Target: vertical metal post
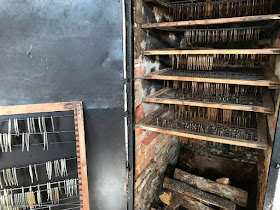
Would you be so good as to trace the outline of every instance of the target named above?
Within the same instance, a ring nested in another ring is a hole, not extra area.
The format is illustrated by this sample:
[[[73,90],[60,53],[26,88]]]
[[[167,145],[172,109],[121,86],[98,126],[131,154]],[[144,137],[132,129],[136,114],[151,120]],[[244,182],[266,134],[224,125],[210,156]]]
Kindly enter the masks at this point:
[[[124,58],[125,66],[124,64],[125,70],[124,79],[126,102],[125,108],[126,114],[125,118],[126,126],[126,136],[127,140],[126,143],[127,161],[126,165],[127,179],[127,210],[134,210],[134,142],[135,138],[134,125],[134,51],[133,18],[133,5],[132,0],[123,0],[123,8],[124,34],[123,39],[124,37],[124,48],[123,46],[125,56]]]

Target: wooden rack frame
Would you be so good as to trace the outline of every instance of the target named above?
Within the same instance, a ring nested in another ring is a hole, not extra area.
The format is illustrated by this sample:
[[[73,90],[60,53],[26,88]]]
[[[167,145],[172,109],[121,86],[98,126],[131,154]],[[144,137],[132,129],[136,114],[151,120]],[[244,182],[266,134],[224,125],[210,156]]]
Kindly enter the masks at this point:
[[[150,50],[146,50],[144,53],[144,55],[180,55],[184,54],[189,55],[206,55],[211,54],[209,55],[216,54],[262,54],[267,55],[280,54],[280,48],[267,48],[263,49],[208,49],[194,50],[190,50],[170,49]]]
[[[197,139],[208,141],[217,142],[226,144],[256,148],[258,153],[258,189],[259,197],[257,197],[257,208],[262,210],[265,196],[267,179],[272,147],[271,136],[271,131],[269,139],[268,135],[267,123],[264,114],[257,114],[262,116],[257,123],[258,141],[247,141],[220,137],[220,136],[207,135],[198,133],[192,133],[187,131],[172,129],[164,127],[156,126],[157,124],[151,122],[154,118],[165,114],[168,110],[161,109],[146,117],[135,126],[139,128],[165,134]],[[154,23],[149,22],[141,25],[142,29],[147,30],[158,30],[174,32],[181,36],[184,31],[195,28],[207,28],[238,27],[264,25],[274,28],[280,19],[280,14],[270,14],[266,15],[254,15],[250,16],[195,20],[182,20],[166,22]],[[260,86],[267,87],[271,89],[279,89],[280,84],[278,78],[271,69],[264,69],[263,73],[264,77],[249,77],[242,78],[233,76],[228,78],[221,77],[213,75],[213,77],[199,77],[195,74],[174,74],[175,69],[169,68],[147,74],[141,79],[150,79],[174,81],[190,81],[216,83],[241,85]],[[192,55],[209,54],[268,54],[273,55],[280,54],[280,48],[252,49],[230,49],[192,48],[193,50],[171,49],[147,50],[143,54],[147,56],[172,55],[188,54]],[[157,6],[162,8],[165,13],[166,17],[170,6],[167,1],[157,0],[142,0],[152,6]],[[272,117],[275,122],[275,117],[267,116],[270,123],[270,127],[273,131],[275,123],[272,122]],[[152,102],[154,95],[143,98],[147,102]],[[279,106],[279,97],[275,107],[276,111],[276,120]],[[275,56],[271,56],[273,60]],[[171,19],[172,14],[169,14]]]
[[[89,203],[88,181],[87,172],[87,163],[86,154],[85,135],[84,126],[83,107],[82,102],[78,101],[76,102],[44,103],[42,104],[18,105],[4,106],[0,106],[0,116],[13,115],[29,114],[40,113],[53,112],[74,111],[74,116],[75,130],[76,140],[77,162],[78,166],[79,186],[79,190],[80,200],[82,203],[81,210],[90,210]]]
[[[217,30],[230,30],[234,29],[238,30],[255,29],[259,29],[260,31],[264,31],[271,30],[275,24],[271,24],[269,25],[265,25],[251,26],[253,27],[248,26],[236,27],[222,26],[222,27],[218,25],[213,25],[212,27],[208,26],[208,25],[202,28],[202,27],[198,29],[194,27],[192,28],[174,27],[167,27],[155,28],[151,28],[154,30],[159,30],[163,31],[176,32],[180,33],[188,31],[188,30],[193,31],[200,31]]]
[[[168,128],[163,128],[159,126],[150,125],[149,122],[153,119],[157,117],[161,116],[167,113],[168,109],[164,108],[156,111],[145,118],[141,121],[136,124],[136,127],[139,128],[150,131],[152,131],[165,134],[194,139],[219,143],[232,145],[245,147],[264,150],[268,149],[267,128],[266,120],[265,116],[261,115],[260,120],[256,123],[258,123],[257,127],[258,133],[258,140],[256,141],[244,140],[218,136],[211,135],[205,134],[200,134],[192,132],[183,131],[178,129]]]
[[[206,25],[227,24],[234,23],[255,22],[262,21],[275,20],[279,20],[280,18],[280,14],[271,14],[269,15],[259,15],[251,16],[235,17],[229,18],[209,19],[196,20],[180,21],[170,22],[154,23],[150,23],[142,24],[142,28],[145,29],[151,29],[170,30],[171,28],[189,26]]]
[[[211,102],[206,102],[193,100],[173,99],[166,97],[159,97],[172,91],[174,90],[170,88],[165,88],[163,89],[158,91],[151,95],[144,98],[142,102],[155,103],[164,104],[181,105],[185,105],[203,107],[215,108],[226,109],[234,110],[247,111],[258,112],[268,114],[274,114],[274,106],[271,94],[269,93],[267,89],[263,88],[262,96],[263,98],[263,106],[257,106],[238,104],[217,103]]]
[[[177,71],[171,68],[167,68],[158,71],[152,72],[142,77],[142,79],[149,79],[162,80],[181,81],[202,82],[214,83],[229,84],[244,85],[259,86],[263,86],[268,87],[272,89],[276,89],[280,88],[280,81],[277,76],[273,73],[271,69],[268,68],[262,69],[264,76],[267,79],[263,80],[253,80],[243,79],[245,80],[238,79],[220,78],[194,77],[178,76],[168,75],[168,71],[169,72]]]

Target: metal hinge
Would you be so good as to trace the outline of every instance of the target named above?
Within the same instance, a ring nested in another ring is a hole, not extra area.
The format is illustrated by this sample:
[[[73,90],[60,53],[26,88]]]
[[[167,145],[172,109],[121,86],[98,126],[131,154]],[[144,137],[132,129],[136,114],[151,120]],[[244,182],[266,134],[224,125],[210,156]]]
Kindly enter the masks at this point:
[[[125,112],[125,116],[126,118],[130,117],[130,115],[128,111]]]
[[[130,83],[129,78],[127,77],[125,78],[124,79],[124,83],[125,85],[129,85]]]
[[[130,172],[132,171],[132,168],[129,166],[127,166],[126,169],[129,173]]]

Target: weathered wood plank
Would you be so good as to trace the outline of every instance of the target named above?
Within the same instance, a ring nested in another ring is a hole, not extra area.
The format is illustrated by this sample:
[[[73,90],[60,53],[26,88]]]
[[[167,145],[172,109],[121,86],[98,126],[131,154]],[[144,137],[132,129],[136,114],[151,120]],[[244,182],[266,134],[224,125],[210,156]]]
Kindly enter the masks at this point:
[[[77,159],[77,163],[78,163],[77,167],[80,167],[79,176],[80,180],[79,181],[79,186],[80,198],[83,202],[83,207],[82,205],[81,210],[85,210],[90,209],[89,198],[88,182],[87,169],[86,147],[85,139],[84,118],[83,109],[83,105],[81,101],[80,103],[75,105],[74,113],[74,117],[75,123],[77,126],[75,133],[76,135],[76,148],[80,148],[75,150],[77,150],[77,157],[80,159]]]
[[[267,124],[267,120],[265,116],[261,115],[260,115],[257,123],[258,137],[258,141],[264,143],[264,144],[269,145],[268,143],[268,139]]]
[[[154,4],[154,5],[166,8],[170,7],[169,6],[168,4],[160,0],[144,0],[144,2]]]
[[[271,70],[263,70],[266,80],[251,80],[233,79],[213,78],[193,77],[180,76],[162,75],[170,71],[175,71],[170,68],[166,68],[168,69],[164,69],[154,72],[150,73],[141,78],[144,79],[150,79],[163,80],[182,81],[203,82],[216,83],[227,84],[248,85],[256,86],[260,86],[264,87],[264,86],[275,89],[279,89],[280,87],[280,81]]]
[[[161,201],[170,207],[170,209],[174,210],[181,206],[187,209],[192,210],[212,210],[214,209],[210,207],[206,205],[205,205],[198,201],[188,196],[186,196],[180,195],[180,194],[173,191],[166,191],[161,195],[159,196]]]
[[[271,156],[273,148],[273,143],[276,139],[275,138],[275,134],[277,127],[278,127],[277,122],[279,115],[280,95],[279,91],[275,96],[276,105],[275,112],[274,116],[270,116],[268,117],[268,121],[270,126],[268,126],[270,130],[269,133],[268,144],[269,146],[267,150],[263,151],[258,151],[258,165],[257,163],[258,169],[258,198],[257,209],[263,209],[267,188],[267,184],[269,171],[271,160]],[[275,40],[275,43],[276,47],[280,47],[280,43]],[[274,62],[271,62],[272,65],[274,65]],[[275,69],[276,72],[279,68],[279,66],[278,69]],[[278,31],[278,35],[279,37],[279,33]],[[271,69],[271,73],[273,73],[272,71]]]
[[[148,123],[155,118],[160,116],[169,111],[168,110],[167,108],[161,108],[163,109],[158,109],[152,113],[150,114],[146,117],[141,120],[136,124],[140,124],[138,125],[142,124],[146,124]]]
[[[162,128],[158,126],[153,126],[143,122],[141,123],[137,123],[135,127],[140,128],[146,130],[172,135],[194,139],[202,140],[204,141],[208,141],[226,144],[240,146],[258,149],[266,150],[268,147],[267,143],[266,143],[259,141],[253,141],[238,139],[229,138],[225,137],[212,136],[205,134],[198,134],[191,132],[185,132],[181,130],[168,128]]]
[[[274,107],[274,103],[272,97],[272,96],[269,90],[265,88],[263,88],[262,91],[263,103],[263,107],[265,107],[265,109],[270,111],[270,114],[274,114],[275,110]]]
[[[263,15],[249,16],[237,17],[227,18],[211,19],[197,20],[181,21],[171,22],[155,23],[151,23],[143,24],[142,27],[144,29],[165,28],[163,27],[179,27],[186,26],[205,25],[224,24],[234,23],[241,22],[255,22],[260,21],[275,20],[279,20],[280,18],[280,14],[272,14],[268,15]]]
[[[152,76],[155,75],[160,75],[167,72],[172,70],[172,68],[164,68],[166,69],[162,69],[157,71],[151,72],[142,77],[142,79],[150,79],[151,78],[152,80]]]
[[[247,205],[248,192],[238,188],[232,186],[219,183],[205,178],[190,174],[190,173],[183,171],[179,169],[175,169],[174,178],[178,180],[182,181],[190,185],[200,189],[204,191],[212,193],[226,198],[243,207],[246,207]]]
[[[183,54],[194,55],[216,54],[280,54],[280,48],[266,48],[264,49],[209,49],[193,50],[189,50],[171,49],[151,50],[146,50],[144,53],[144,55],[179,55]]]
[[[257,205],[257,209],[263,209],[264,202],[267,189],[267,184],[269,171],[271,158],[272,153],[272,149],[274,148],[270,144],[267,150],[262,150],[258,151],[258,160],[257,164],[258,174],[258,188]]]
[[[166,92],[170,91],[170,88],[164,88],[162,89],[157,91],[146,97],[147,98],[154,98],[166,93]]]
[[[72,101],[74,102],[68,102],[48,103],[37,104],[19,105],[14,105],[4,106],[0,106],[0,115],[9,115],[24,114],[28,114],[39,113],[48,112],[65,111],[74,110],[76,105],[78,105],[82,102]]]
[[[208,193],[205,192],[191,186],[183,182],[174,179],[166,178],[165,179],[163,185],[164,188],[180,193],[180,194],[188,196],[195,199],[199,200],[204,203],[209,204],[225,209],[230,210],[234,210],[237,206],[232,202],[224,198]]]
[[[231,184],[230,183],[230,182],[229,178],[223,177],[224,178],[220,178],[216,179],[216,182],[221,183],[227,185]]]
[[[279,79],[269,67],[265,68],[263,68],[263,72],[268,81],[270,81],[270,86],[278,86],[280,85],[280,81]]]

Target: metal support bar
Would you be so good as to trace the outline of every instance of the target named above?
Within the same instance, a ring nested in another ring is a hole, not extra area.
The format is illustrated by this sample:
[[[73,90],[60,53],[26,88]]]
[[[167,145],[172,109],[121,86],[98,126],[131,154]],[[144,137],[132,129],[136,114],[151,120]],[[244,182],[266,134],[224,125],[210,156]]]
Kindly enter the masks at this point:
[[[125,58],[124,62],[126,63],[125,67],[126,75],[125,79],[126,93],[127,108],[126,112],[127,134],[128,141],[127,142],[127,161],[126,165],[127,181],[127,210],[134,210],[134,141],[135,137],[134,120],[134,52],[134,46],[133,22],[134,22],[133,17],[133,1],[127,0],[123,0],[124,19],[125,35],[125,42],[126,44],[124,48],[125,52]]]

